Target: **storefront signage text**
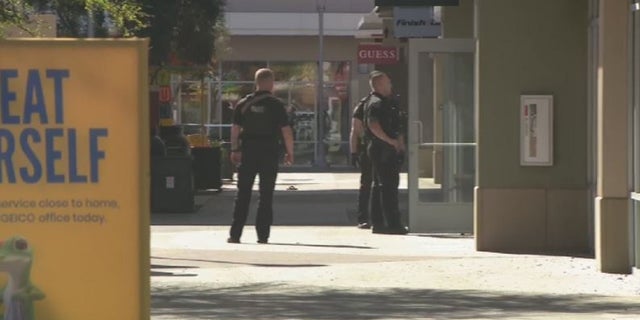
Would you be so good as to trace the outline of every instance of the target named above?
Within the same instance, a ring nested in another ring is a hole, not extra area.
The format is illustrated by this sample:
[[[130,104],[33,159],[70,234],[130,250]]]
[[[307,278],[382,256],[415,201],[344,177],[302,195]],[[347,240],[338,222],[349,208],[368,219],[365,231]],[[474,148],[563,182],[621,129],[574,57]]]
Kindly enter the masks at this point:
[[[358,48],[358,64],[394,64],[398,62],[399,58],[398,48],[391,46],[384,46],[377,44],[360,44]]]
[[[98,183],[100,174],[99,162],[106,157],[100,141],[108,136],[108,130],[104,128],[89,128],[87,132],[80,132],[75,128],[65,126],[64,83],[70,76],[69,70],[64,69],[30,70],[23,72],[17,69],[0,69],[0,132],[0,184],[21,182],[33,184],[43,181],[47,183]],[[90,166],[88,172],[81,172],[78,164],[83,156],[89,160]],[[24,99],[20,99],[21,105],[18,105],[18,93],[15,89],[22,81],[26,90]],[[20,163],[18,155],[24,155],[28,163]],[[65,160],[64,170],[55,164]],[[19,131],[10,131],[10,126],[20,127]],[[88,143],[88,146],[78,146],[81,142]],[[47,93],[53,94],[48,98]],[[46,101],[53,101],[52,105]]]
[[[394,18],[393,33],[396,38],[434,38],[441,35],[441,26],[439,12],[432,7],[394,7]]]

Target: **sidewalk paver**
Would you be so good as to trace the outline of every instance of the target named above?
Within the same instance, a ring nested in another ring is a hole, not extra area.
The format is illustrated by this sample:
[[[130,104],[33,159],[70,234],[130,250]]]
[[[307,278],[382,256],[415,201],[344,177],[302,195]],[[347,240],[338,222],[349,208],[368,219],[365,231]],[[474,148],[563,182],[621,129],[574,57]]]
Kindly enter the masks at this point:
[[[257,244],[253,225],[246,225],[241,244],[226,244],[233,198],[231,190],[220,194],[201,196],[201,211],[188,215],[154,215],[151,240],[152,268],[152,320],[239,319],[537,319],[640,319],[640,274],[629,275],[604,274],[597,271],[594,258],[588,257],[510,254],[475,251],[472,235],[440,234],[380,235],[355,228],[339,207],[342,203],[327,203],[327,212],[318,217],[304,216],[310,212],[288,212],[272,230],[270,245]],[[318,190],[307,180],[308,174],[289,174],[280,176],[282,189],[295,181],[301,192],[281,190],[276,201],[286,202],[291,206],[307,201],[305,197],[329,196],[332,190],[348,191],[356,176],[322,175],[311,177],[329,190]],[[318,222],[323,216],[333,222],[324,225]],[[300,221],[311,221],[313,225],[302,225]]]

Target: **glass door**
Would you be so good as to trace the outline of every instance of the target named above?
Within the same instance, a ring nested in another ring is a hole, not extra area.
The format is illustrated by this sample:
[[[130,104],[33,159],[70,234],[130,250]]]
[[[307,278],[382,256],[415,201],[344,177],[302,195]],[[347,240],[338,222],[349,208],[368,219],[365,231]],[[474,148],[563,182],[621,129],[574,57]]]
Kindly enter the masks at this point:
[[[475,41],[468,39],[412,39],[409,43],[409,94],[409,135],[408,139],[409,159],[409,225],[412,232],[473,232],[473,211],[476,159],[474,88],[474,55]]]

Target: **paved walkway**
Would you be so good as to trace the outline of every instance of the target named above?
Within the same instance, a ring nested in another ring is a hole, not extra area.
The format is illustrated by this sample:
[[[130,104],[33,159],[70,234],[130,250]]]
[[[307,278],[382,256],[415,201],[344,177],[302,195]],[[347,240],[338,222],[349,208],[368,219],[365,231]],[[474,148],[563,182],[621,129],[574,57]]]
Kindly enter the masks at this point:
[[[273,228],[269,245],[257,245],[253,226],[246,226],[242,244],[226,244],[233,190],[198,197],[202,207],[197,213],[186,215],[154,214],[152,232],[152,319],[408,319],[640,319],[640,275],[613,275],[596,272],[594,258],[584,257],[502,254],[475,251],[473,236],[450,234],[411,234],[407,236],[377,235],[353,227],[348,219],[339,222],[337,217],[346,213],[327,212],[337,223],[308,226],[288,222],[300,221],[292,218],[283,220]],[[282,187],[295,180],[303,188],[301,181],[311,177],[307,174],[281,175]],[[283,188],[277,196],[280,202],[294,201],[297,197],[295,191],[287,191]],[[320,179],[336,180],[325,174]],[[352,178],[335,185],[344,186]],[[303,181],[315,183],[316,179]]]

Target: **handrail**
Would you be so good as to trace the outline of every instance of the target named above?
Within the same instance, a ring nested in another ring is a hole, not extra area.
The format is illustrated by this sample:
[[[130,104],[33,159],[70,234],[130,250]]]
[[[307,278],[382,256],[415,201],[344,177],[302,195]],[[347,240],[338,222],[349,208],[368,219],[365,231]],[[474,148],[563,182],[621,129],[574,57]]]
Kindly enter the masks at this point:
[[[232,124],[205,124],[203,125],[207,127],[232,127]],[[178,123],[175,125],[180,126],[201,126],[204,124],[197,123]]]
[[[468,143],[460,142],[462,143],[448,142],[434,142],[432,143],[422,143],[418,144],[420,148],[421,147],[438,146],[464,146],[462,147],[469,146],[477,146],[477,143],[473,143],[467,142]]]

